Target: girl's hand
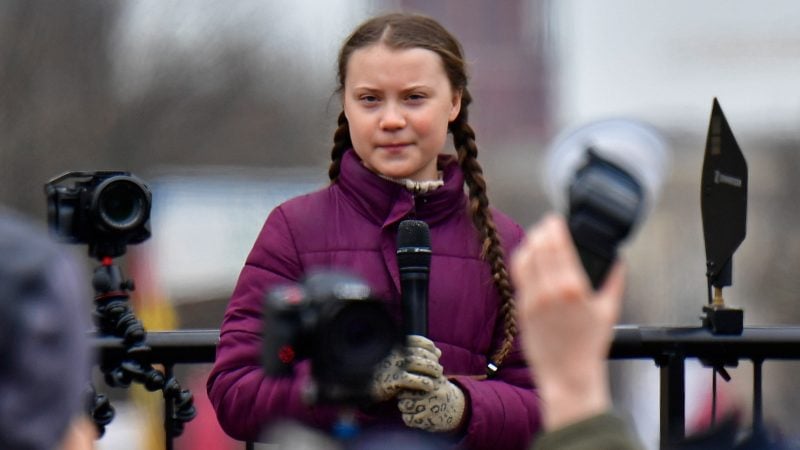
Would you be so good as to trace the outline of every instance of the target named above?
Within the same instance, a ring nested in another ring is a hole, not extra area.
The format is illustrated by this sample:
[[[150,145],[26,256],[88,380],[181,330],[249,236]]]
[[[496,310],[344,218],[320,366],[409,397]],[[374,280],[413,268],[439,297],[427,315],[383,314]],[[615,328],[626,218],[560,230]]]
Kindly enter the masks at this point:
[[[442,374],[442,367],[437,363],[441,352],[431,340],[421,336],[412,335],[407,337],[406,347],[396,349],[382,361],[374,373],[371,394],[375,401],[385,401],[395,398],[400,391],[406,389],[424,391],[428,391],[434,388],[432,378]]]
[[[434,432],[446,432],[456,430],[462,422],[466,405],[466,398],[460,388],[451,382],[444,376],[442,367],[439,362],[441,351],[428,339],[418,336],[409,336],[417,346],[409,345],[410,354],[406,357],[406,369],[408,373],[416,377],[421,377],[426,382],[416,385],[406,384],[398,394],[398,407],[407,426]]]
[[[441,375],[432,379],[433,388],[428,391],[420,391],[404,390],[398,394],[398,407],[407,426],[434,432],[447,432],[457,430],[462,422],[466,406],[465,396],[459,387]]]

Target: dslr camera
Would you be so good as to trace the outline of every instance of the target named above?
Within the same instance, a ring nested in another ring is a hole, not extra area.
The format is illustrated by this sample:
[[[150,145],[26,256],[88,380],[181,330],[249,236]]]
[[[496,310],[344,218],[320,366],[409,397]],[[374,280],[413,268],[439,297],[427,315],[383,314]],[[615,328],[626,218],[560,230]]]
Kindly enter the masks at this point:
[[[616,256],[618,246],[629,234],[642,213],[644,206],[645,193],[640,183],[623,169],[600,156],[590,147],[587,151],[587,163],[575,173],[575,179],[569,188],[569,227],[579,253],[582,262],[594,288],[599,288]]]
[[[280,286],[267,293],[264,308],[263,363],[266,374],[275,377],[291,375],[297,362],[303,359],[310,359],[313,384],[309,385],[307,401],[311,403],[322,403],[356,405],[369,402],[369,390],[375,368],[402,340],[398,327],[382,301],[372,296],[369,286],[357,277],[339,272],[318,272],[309,275],[302,283]]]
[[[124,254],[126,245],[139,243],[149,238],[151,234],[149,224],[152,194],[144,182],[128,172],[112,171],[99,171],[97,172],[68,172],[49,181],[45,186],[48,209],[48,222],[51,232],[62,241],[79,244],[83,243],[88,244],[90,256],[100,259],[104,257],[116,257]],[[67,183],[71,181],[75,182],[71,186]]]

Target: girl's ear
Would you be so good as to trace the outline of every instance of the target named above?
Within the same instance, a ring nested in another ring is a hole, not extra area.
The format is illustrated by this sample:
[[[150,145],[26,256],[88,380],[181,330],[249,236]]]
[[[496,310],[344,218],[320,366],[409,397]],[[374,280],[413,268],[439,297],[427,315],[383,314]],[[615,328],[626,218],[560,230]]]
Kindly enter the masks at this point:
[[[456,90],[453,95],[451,109],[449,117],[449,122],[452,122],[459,115],[461,107],[462,91],[460,90]]]
[[[339,96],[339,98],[342,110],[345,116],[345,118],[347,118],[348,112],[347,113],[347,108],[345,108],[345,104],[344,89],[342,89],[342,91]]]

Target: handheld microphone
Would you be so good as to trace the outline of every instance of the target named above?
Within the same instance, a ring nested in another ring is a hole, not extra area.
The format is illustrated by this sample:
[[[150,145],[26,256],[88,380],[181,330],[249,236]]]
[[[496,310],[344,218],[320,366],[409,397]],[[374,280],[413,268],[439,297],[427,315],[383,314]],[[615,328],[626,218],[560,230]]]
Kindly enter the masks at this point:
[[[397,256],[401,285],[401,299],[403,315],[403,330],[406,335],[415,335],[428,336],[428,287],[431,258],[430,235],[429,227],[425,222],[417,220],[405,220],[400,223],[397,238]]]
[[[555,206],[567,215],[568,225],[583,265],[595,290],[601,285],[616,256],[618,246],[630,236],[653,206],[670,163],[670,155],[665,138],[653,127],[642,122],[628,119],[609,119],[593,122],[569,131],[556,138],[548,154],[544,177],[548,193]]]

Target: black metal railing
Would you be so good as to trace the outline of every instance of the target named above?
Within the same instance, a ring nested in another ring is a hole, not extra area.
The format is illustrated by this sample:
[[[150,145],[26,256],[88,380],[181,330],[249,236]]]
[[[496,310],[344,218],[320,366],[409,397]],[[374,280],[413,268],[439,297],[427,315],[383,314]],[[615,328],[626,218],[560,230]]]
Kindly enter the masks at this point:
[[[752,360],[754,369],[753,428],[761,426],[763,408],[761,390],[761,369],[763,361],[771,359],[780,360],[800,360],[800,327],[746,327],[741,335],[717,335],[702,327],[652,327],[623,325],[615,327],[615,338],[609,355],[609,359],[652,359],[660,369],[661,405],[660,445],[664,449],[685,436],[685,359],[698,359],[707,365],[721,369],[732,362],[743,360]],[[145,343],[150,348],[149,359],[150,364],[162,364],[169,374],[176,364],[196,364],[213,362],[219,337],[219,330],[181,330],[176,331],[148,332]],[[96,336],[92,339],[101,363],[120,363],[126,356],[126,348],[120,338]],[[166,448],[171,450],[174,437],[167,433]],[[172,429],[168,411],[165,424],[167,430]]]
[[[711,367],[721,370],[727,365],[743,360],[753,361],[753,429],[762,427],[762,403],[761,368],[764,360],[800,360],[800,327],[745,327],[741,335],[717,335],[702,327],[662,327],[616,326],[615,337],[610,354],[610,359],[652,359],[660,369],[660,447],[666,448],[685,437],[685,359],[697,359]]]
[[[173,373],[175,365],[212,363],[215,358],[216,349],[219,339],[219,330],[181,330],[179,331],[153,331],[147,332],[141,344],[148,349],[140,357],[145,365],[161,364],[164,368],[164,380],[174,380]],[[107,335],[93,335],[91,339],[93,347],[96,352],[100,367],[115,367],[120,366],[130,358],[130,349],[123,338]],[[192,418],[182,416],[176,411],[173,402],[168,400],[165,394],[164,412],[165,450],[172,450],[174,441],[181,433],[184,423]]]

